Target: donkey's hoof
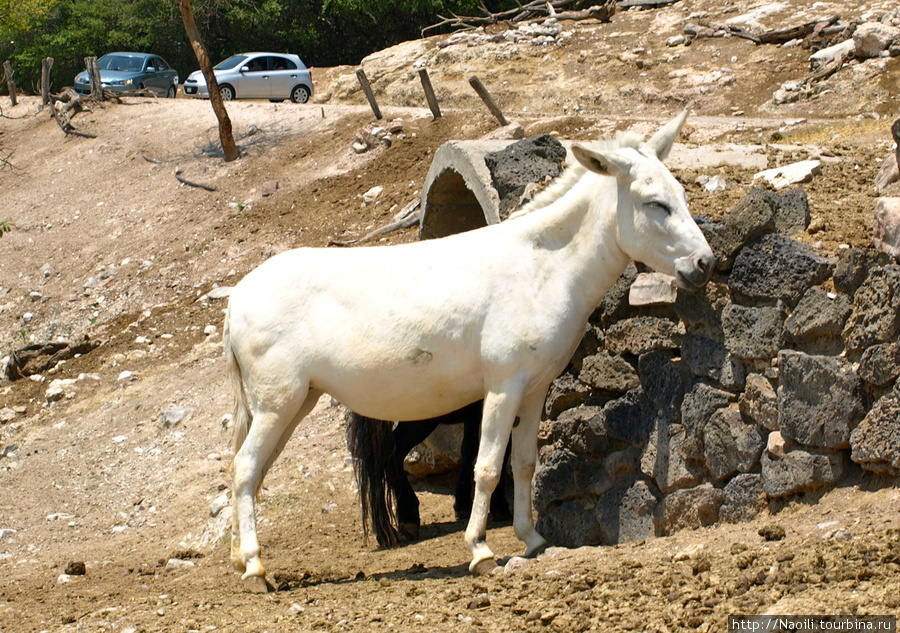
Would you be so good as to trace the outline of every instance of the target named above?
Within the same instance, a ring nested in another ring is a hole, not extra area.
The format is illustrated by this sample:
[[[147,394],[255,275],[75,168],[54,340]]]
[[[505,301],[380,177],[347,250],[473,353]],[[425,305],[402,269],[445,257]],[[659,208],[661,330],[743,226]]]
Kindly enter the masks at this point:
[[[484,576],[493,572],[498,566],[497,562],[492,558],[487,558],[471,565],[470,566],[470,573],[475,576]]]
[[[408,522],[401,522],[398,526],[398,543],[414,542],[419,540],[420,526],[418,523]]]
[[[242,579],[245,590],[250,593],[262,594],[274,591],[274,587],[269,583],[264,576],[250,576]]]
[[[548,542],[544,542],[532,549],[527,550],[525,554],[525,558],[533,559],[544,553],[549,546]]]

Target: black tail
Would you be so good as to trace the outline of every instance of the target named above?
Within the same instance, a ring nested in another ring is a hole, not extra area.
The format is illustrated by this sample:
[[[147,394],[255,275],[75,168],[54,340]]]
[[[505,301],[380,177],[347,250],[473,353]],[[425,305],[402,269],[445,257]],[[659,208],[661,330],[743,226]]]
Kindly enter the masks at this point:
[[[362,517],[364,536],[367,541],[370,530],[374,531],[377,542],[383,547],[395,547],[398,542],[398,534],[394,525],[396,521],[395,503],[398,486],[392,479],[397,477],[396,469],[392,467],[395,450],[395,442],[393,434],[393,423],[370,419],[351,412],[349,424],[349,447],[353,461],[354,472],[358,486],[362,509]]]

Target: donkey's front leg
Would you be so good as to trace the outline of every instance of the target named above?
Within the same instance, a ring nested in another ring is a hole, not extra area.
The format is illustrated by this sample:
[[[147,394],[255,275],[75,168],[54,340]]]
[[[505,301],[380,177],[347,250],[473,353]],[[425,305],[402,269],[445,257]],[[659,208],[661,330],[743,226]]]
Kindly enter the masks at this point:
[[[526,544],[526,557],[532,557],[542,552],[547,545],[546,541],[535,529],[533,516],[532,493],[533,478],[537,459],[537,436],[547,389],[540,389],[525,397],[519,411],[519,423],[512,429],[512,465],[514,481],[514,529],[516,536]]]
[[[521,392],[505,385],[502,391],[487,393],[484,402],[480,442],[474,473],[475,487],[472,510],[465,534],[466,543],[472,555],[472,560],[469,567],[471,573],[478,575],[489,573],[496,565],[493,553],[486,542],[486,529],[490,498],[499,481],[505,453],[513,423],[521,401]]]

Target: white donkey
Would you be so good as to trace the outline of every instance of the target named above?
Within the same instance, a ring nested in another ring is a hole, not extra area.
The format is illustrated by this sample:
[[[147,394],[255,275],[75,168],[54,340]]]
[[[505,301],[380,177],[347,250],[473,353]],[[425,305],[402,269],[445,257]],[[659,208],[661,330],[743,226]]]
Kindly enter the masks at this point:
[[[232,292],[225,324],[225,352],[230,362],[235,400],[234,514],[231,557],[249,590],[264,591],[267,587],[256,530],[255,495],[267,472],[297,426],[326,392],[357,413],[376,419],[410,421],[436,417],[484,398],[481,440],[475,470],[476,491],[465,540],[471,554],[470,572],[480,574],[497,565],[485,539],[488,508],[511,432],[514,481],[514,530],[532,556],[547,544],[534,528],[531,494],[541,413],[549,385],[567,365],[583,334],[588,317],[632,259],[674,276],[681,287],[694,290],[707,282],[714,268],[714,255],[687,208],[685,191],[662,163],[687,117],[687,109],[643,144],[634,135],[621,134],[613,141],[571,147],[577,162],[527,206],[503,223],[440,239],[396,246],[344,249],[296,249],[275,256],[247,275]]]

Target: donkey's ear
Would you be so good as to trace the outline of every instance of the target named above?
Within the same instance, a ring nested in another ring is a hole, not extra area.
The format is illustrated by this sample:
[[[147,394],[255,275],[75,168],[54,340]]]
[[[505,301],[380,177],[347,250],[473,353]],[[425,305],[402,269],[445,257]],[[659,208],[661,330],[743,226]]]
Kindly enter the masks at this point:
[[[630,164],[625,157],[613,151],[598,151],[575,142],[571,147],[571,151],[576,160],[589,170],[602,175],[608,175],[617,177],[628,172]]]
[[[678,136],[693,105],[691,101],[679,115],[664,126],[650,139],[644,144],[643,148],[645,151],[654,153],[661,161],[667,157],[675,141]]]

